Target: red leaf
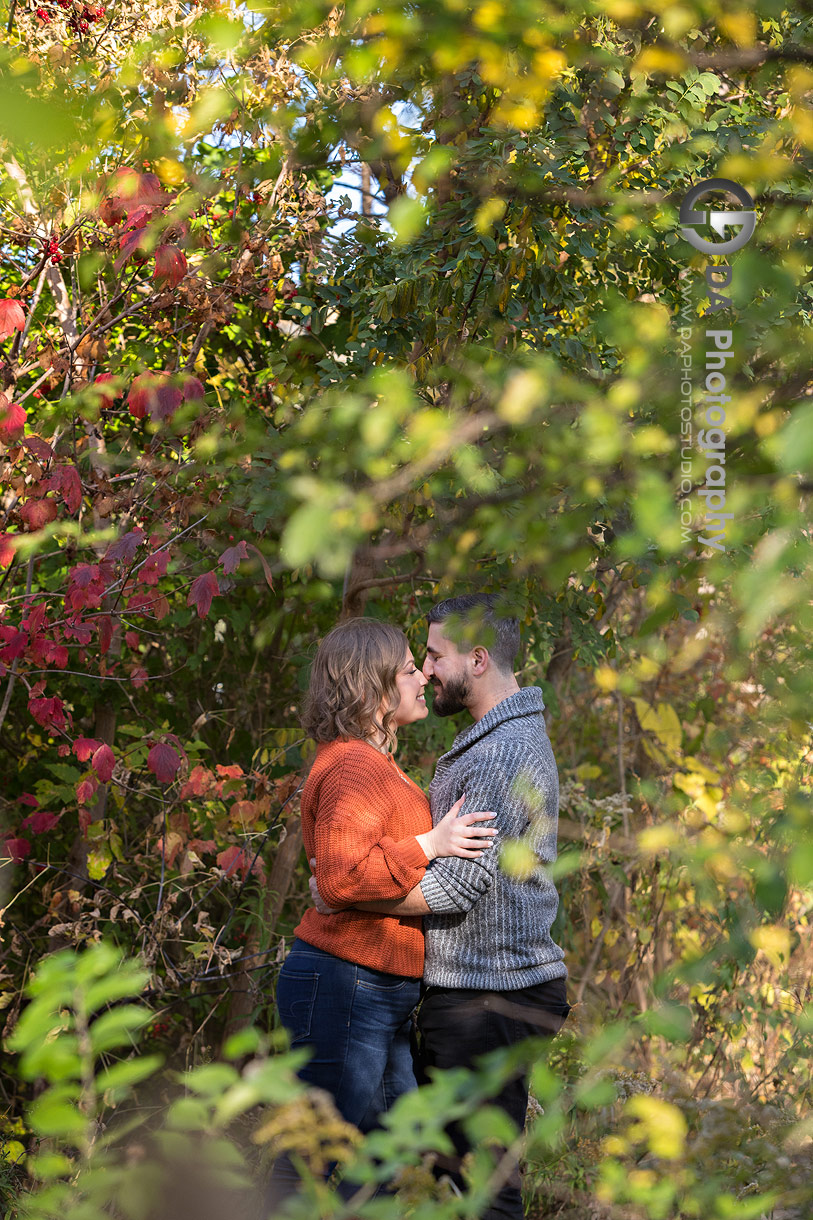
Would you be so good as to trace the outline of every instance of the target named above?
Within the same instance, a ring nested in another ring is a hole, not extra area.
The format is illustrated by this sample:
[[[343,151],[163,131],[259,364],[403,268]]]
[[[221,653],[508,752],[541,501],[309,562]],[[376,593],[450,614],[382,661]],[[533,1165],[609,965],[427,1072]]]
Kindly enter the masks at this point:
[[[217,578],[214,572],[208,572],[196,578],[193,582],[188,595],[187,606],[195,605],[199,617],[206,617],[209,612],[213,598],[219,591]]]
[[[168,380],[169,374],[163,371],[159,372],[146,371],[134,379],[127,401],[130,413],[134,418],[143,419],[148,414],[154,419],[161,420],[169,418],[180,405],[183,399],[183,395],[180,389],[170,384]]]
[[[152,747],[148,755],[147,764],[148,768],[156,777],[160,783],[167,784],[172,782],[181,764],[181,757],[174,748],[164,743],[158,743]]]
[[[102,655],[106,655],[109,650],[112,641],[113,629],[113,622],[110,616],[103,616],[98,620],[99,642],[99,648]]]
[[[236,546],[228,548],[223,552],[219,558],[218,562],[223,565],[224,573],[228,575],[232,574],[237,568],[241,561],[248,558],[247,547],[245,541],[240,541]]]
[[[198,764],[192,770],[179,795],[182,800],[192,796],[199,796],[205,794],[212,786],[214,782],[214,777],[210,771],[202,765]]]
[[[166,596],[160,595],[153,600],[152,605],[152,612],[157,621],[161,621],[169,612],[169,604]]]
[[[24,819],[21,825],[22,829],[27,830],[34,834],[46,833],[58,825],[60,819],[59,815],[43,810],[38,810]]]
[[[60,485],[60,491],[69,513],[73,515],[79,510],[82,500],[82,487],[79,474],[75,466],[66,466],[59,471]]]
[[[130,649],[136,649],[139,644],[139,634],[135,631],[129,631],[125,633],[125,642]]]
[[[68,663],[69,656],[67,647],[52,642],[48,642],[45,648],[45,658],[48,664],[52,664],[59,669],[65,669]]]
[[[95,739],[87,739],[80,736],[73,744],[73,751],[75,755],[80,762],[87,762],[95,751],[99,749],[101,743]]]
[[[216,764],[216,771],[219,776],[230,778],[241,778],[244,774],[242,767],[238,764],[225,765],[221,764]]]
[[[0,301],[0,340],[5,339],[15,331],[23,331],[25,324],[25,316],[23,303],[17,299],[9,298]]]
[[[92,759],[92,766],[102,783],[107,783],[111,779],[115,765],[115,756],[110,746],[106,744],[102,744],[94,753]]]
[[[91,628],[80,619],[68,620],[64,628],[64,633],[67,638],[74,639],[83,646],[89,643],[92,637]],[[80,653],[80,660],[84,660],[83,659]]]
[[[114,404],[117,398],[120,397],[120,392],[113,387],[108,388],[108,384],[117,380],[112,374],[104,373],[97,376],[94,380],[93,385],[99,389],[99,404],[102,410],[110,409]]]
[[[143,583],[149,586],[155,586],[166,573],[169,560],[169,552],[165,549],[150,555],[144,564],[140,566],[138,573],[138,579]]]
[[[216,850],[216,844],[214,840],[191,839],[187,845],[188,849],[195,852],[200,855],[207,854],[213,854]]]
[[[216,859],[217,865],[223,869],[226,875],[231,875],[236,869],[244,879],[249,869],[249,862],[243,850],[236,846],[231,846],[218,854]]]
[[[91,774],[82,780],[77,784],[76,791],[77,800],[80,805],[85,805],[93,798],[98,788],[98,780],[95,774]]]
[[[158,246],[155,252],[155,265],[153,273],[153,279],[159,282],[166,281],[169,288],[175,288],[184,277],[187,271],[187,262],[185,254],[176,246],[171,244],[164,244]]]
[[[140,688],[141,686],[145,685],[148,680],[148,673],[146,669],[142,667],[136,667],[131,671],[130,676],[131,680],[136,688]]]
[[[5,444],[20,437],[24,430],[27,417],[27,413],[19,403],[10,403],[5,394],[0,394],[0,442]]]
[[[80,808],[78,816],[79,824],[80,829],[84,838],[87,839],[87,831],[91,823],[92,818],[91,811],[86,808]]]
[[[14,554],[14,548],[12,536],[5,533],[0,533],[0,567],[7,567],[11,564]]]
[[[182,390],[184,401],[196,401],[205,399],[205,392],[204,387],[198,378],[194,376],[188,376],[184,382]]]
[[[19,795],[17,799],[19,803],[36,809],[39,804],[38,799],[31,793],[24,792]]]
[[[56,697],[50,698],[43,697],[39,698],[29,698],[28,708],[34,719],[42,726],[46,728],[62,729],[66,728],[66,718],[63,701]]]
[[[23,446],[37,458],[42,463],[49,461],[55,456],[51,445],[42,438],[33,434],[23,440]]]
[[[105,554],[105,559],[120,560],[129,566],[133,561],[137,549],[144,542],[145,536],[144,531],[139,528],[135,528],[110,545]]]
[[[30,854],[31,847],[30,843],[27,839],[20,837],[11,837],[5,838],[5,845],[4,850],[13,863],[22,863],[26,857]]]
[[[3,641],[3,646],[0,650],[0,658],[5,662],[12,661],[22,656],[28,644],[29,638],[26,632],[20,631],[13,627],[0,624],[0,637]]]
[[[144,374],[135,379],[128,395],[127,402],[130,415],[137,419],[143,419],[148,413],[150,398]]]
[[[114,264],[114,269],[118,271],[132,257],[137,254],[141,256],[136,262],[145,262],[147,257],[146,236],[143,227],[138,227],[124,233],[119,240],[120,253]]]
[[[35,531],[42,528],[57,517],[57,507],[55,499],[29,499],[19,510],[21,517],[30,530]]]

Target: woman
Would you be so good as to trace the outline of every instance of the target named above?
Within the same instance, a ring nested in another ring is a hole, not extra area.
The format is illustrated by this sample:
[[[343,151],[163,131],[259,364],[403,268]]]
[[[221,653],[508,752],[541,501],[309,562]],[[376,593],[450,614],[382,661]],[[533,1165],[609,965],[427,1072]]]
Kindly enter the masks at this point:
[[[415,665],[404,633],[392,626],[365,617],[341,622],[324,639],[314,660],[303,716],[304,728],[317,743],[317,755],[303,790],[301,806],[303,839],[322,896],[330,904],[403,897],[420,881],[431,858],[452,855],[477,858],[497,831],[471,825],[494,814],[473,811],[458,817],[462,797],[433,830],[428,798],[397,765],[393,756],[398,730],[428,715],[423,689],[428,681]],[[314,1048],[311,1060],[299,1071],[300,1079],[329,1091],[344,1119],[366,1132],[401,1093],[416,1086],[410,1049],[410,1016],[418,1002],[424,955],[421,917],[394,918],[352,908],[326,917],[312,907],[294,930],[294,943],[282,967],[277,988],[277,1009],[294,1045]],[[299,1180],[285,1157],[273,1174],[277,1186]]]

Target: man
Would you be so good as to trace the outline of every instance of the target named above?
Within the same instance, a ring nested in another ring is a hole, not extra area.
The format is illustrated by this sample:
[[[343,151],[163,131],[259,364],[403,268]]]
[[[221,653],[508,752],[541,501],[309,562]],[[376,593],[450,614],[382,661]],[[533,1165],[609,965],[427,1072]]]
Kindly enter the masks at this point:
[[[555,1034],[567,1016],[565,955],[549,936],[558,905],[557,890],[541,869],[518,877],[499,867],[499,843],[522,838],[543,864],[555,860],[558,817],[558,773],[544,723],[542,693],[537,687],[519,688],[512,668],[520,645],[518,619],[500,614],[498,595],[473,594],[445,600],[431,609],[424,672],[434,691],[434,712],[443,717],[466,710],[474,720],[439,760],[429,793],[434,823],[465,793],[465,809],[493,810],[498,834],[493,848],[476,859],[450,857],[433,859],[420,883],[404,899],[360,904],[364,909],[399,915],[423,914],[426,946],[423,995],[418,1014],[422,1067],[472,1067],[476,1057],[534,1036]],[[484,1213],[483,1220],[521,1220],[523,1212],[517,1164]],[[527,1073],[508,1082],[494,1100],[522,1131],[528,1096]],[[445,1168],[460,1186],[459,1165],[469,1146],[459,1125],[448,1129],[458,1155]]]

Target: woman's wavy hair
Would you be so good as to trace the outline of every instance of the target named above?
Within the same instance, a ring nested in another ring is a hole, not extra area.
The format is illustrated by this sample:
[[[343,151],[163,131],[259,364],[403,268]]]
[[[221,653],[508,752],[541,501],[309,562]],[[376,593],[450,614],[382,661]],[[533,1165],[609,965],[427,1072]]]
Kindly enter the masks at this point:
[[[400,701],[395,677],[403,665],[408,651],[408,640],[401,630],[389,624],[365,617],[357,617],[339,623],[323,638],[313,661],[301,718],[303,728],[315,742],[329,742],[337,738],[368,739],[378,730],[383,733],[387,747],[391,749],[395,742],[396,730],[391,723]],[[388,709],[380,720],[378,713],[383,702]]]

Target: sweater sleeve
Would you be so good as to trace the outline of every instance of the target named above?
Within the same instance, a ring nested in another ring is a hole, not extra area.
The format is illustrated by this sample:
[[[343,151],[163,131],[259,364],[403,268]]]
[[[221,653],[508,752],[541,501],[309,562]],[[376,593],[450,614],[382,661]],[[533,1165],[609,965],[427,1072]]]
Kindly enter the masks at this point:
[[[547,770],[515,751],[503,748],[478,754],[462,780],[460,796],[464,790],[467,798],[460,812],[493,811],[497,817],[482,825],[490,825],[499,831],[491,847],[476,859],[457,857],[438,857],[430,863],[421,882],[421,890],[431,911],[438,914],[465,913],[491,888],[499,869],[499,847],[504,840],[519,838],[532,826],[533,846],[538,856],[543,859],[547,853],[549,838],[548,815],[551,799],[558,805],[558,782],[554,793],[551,789],[552,779]],[[553,853],[555,858],[555,825],[553,831]]]
[[[414,835],[397,841],[386,834],[387,811],[373,784],[360,782],[352,769],[342,766],[326,781],[316,810],[315,833],[316,881],[322,898],[332,907],[348,907],[357,902],[402,898],[420,883],[429,860]]]

